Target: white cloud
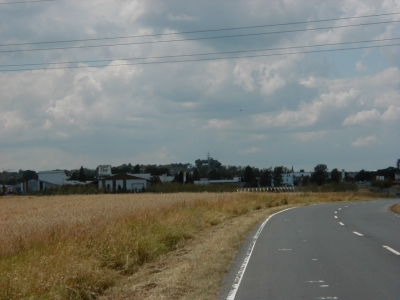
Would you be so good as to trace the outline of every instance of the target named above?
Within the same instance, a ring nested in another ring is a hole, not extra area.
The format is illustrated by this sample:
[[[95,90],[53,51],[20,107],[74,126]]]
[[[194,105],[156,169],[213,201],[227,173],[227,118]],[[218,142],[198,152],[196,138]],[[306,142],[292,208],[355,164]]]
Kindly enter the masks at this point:
[[[362,111],[348,117],[343,121],[343,125],[353,125],[364,124],[368,123],[372,121],[376,121],[380,119],[381,115],[379,111],[375,109],[373,109],[369,111]]]
[[[169,13],[168,15],[168,19],[172,21],[187,21],[191,22],[194,21],[198,21],[199,19],[199,17],[193,17],[183,14],[176,15],[172,13]]]
[[[374,100],[374,105],[376,106],[383,107],[387,107],[391,105],[398,105],[400,102],[400,94],[399,92],[395,90],[391,90],[391,91],[386,92],[381,95],[377,95],[379,96]]]
[[[389,147],[384,156],[372,146],[365,155],[352,163],[363,168],[393,160],[397,153],[394,144],[398,137],[399,105],[399,48],[349,52],[345,51],[178,63],[17,72],[0,72],[0,159],[14,164],[13,168],[27,168],[44,169],[95,166],[100,163],[145,163],[192,162],[209,151],[225,163],[235,165],[284,163],[290,156],[304,166],[332,158],[344,164],[359,151],[344,141],[355,140],[353,146],[374,141],[374,136]],[[109,43],[133,43],[125,46],[5,53],[0,56],[0,65],[7,64],[114,59],[111,64],[135,63],[140,60],[120,60],[116,59],[175,55],[177,59],[198,59],[181,55],[274,48],[395,37],[400,28],[398,24],[359,27],[219,39],[173,42],[167,40],[207,36],[203,34],[178,34],[184,31],[225,28],[269,23],[273,24],[297,21],[328,19],[396,11],[398,0],[372,1],[326,1],[317,5],[312,1],[237,1],[232,6],[224,2],[140,1],[117,2],[88,0],[50,2],[36,11],[32,6],[19,6],[18,12],[10,7],[4,7],[0,12],[1,43],[81,39],[166,33],[175,35],[109,40]],[[343,145],[333,153],[315,148],[315,144],[325,145]],[[350,24],[349,19],[330,23],[341,25]],[[272,52],[260,51],[253,54],[268,54]],[[81,42],[70,45],[85,45]],[[308,24],[312,28],[318,24]],[[50,159],[46,161],[46,151]],[[293,147],[294,142],[301,146]]]
[[[367,70],[367,68],[363,65],[361,61],[358,61],[356,64],[356,70],[359,72],[366,72]]]
[[[376,136],[372,135],[364,138],[358,138],[353,142],[350,144],[354,147],[362,147],[369,146],[375,143],[376,143],[377,139]]]
[[[254,148],[250,148],[242,149],[238,150],[238,153],[242,155],[252,154],[257,153],[261,151],[261,149],[257,147],[252,147]]]
[[[384,121],[395,121],[400,120],[400,106],[398,106],[390,105],[388,109],[382,114],[381,119]]]
[[[295,133],[294,136],[298,139],[303,142],[306,142],[318,139],[322,139],[323,138],[327,135],[327,131],[323,130],[324,131],[309,132],[305,132]]]
[[[373,122],[380,121],[385,122],[396,121],[400,119],[400,107],[398,106],[390,105],[388,109],[382,114],[378,110],[374,109],[367,111],[363,111],[356,113],[358,114],[348,116],[343,122],[343,125],[355,125],[370,124]]]
[[[212,119],[207,121],[207,125],[203,128],[212,130],[216,129],[219,130],[223,130],[232,129],[233,125],[233,122],[230,120],[224,120]]]

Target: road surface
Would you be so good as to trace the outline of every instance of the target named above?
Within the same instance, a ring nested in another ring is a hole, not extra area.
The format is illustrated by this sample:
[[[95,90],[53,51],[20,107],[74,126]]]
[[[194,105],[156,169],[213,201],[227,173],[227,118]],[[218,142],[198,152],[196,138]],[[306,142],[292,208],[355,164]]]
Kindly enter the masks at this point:
[[[290,209],[279,213],[271,217],[251,234],[238,253],[225,279],[218,299],[241,300],[264,299],[272,300],[299,299],[400,299],[400,217],[388,211],[389,206],[400,201],[399,199],[360,202],[324,204]]]

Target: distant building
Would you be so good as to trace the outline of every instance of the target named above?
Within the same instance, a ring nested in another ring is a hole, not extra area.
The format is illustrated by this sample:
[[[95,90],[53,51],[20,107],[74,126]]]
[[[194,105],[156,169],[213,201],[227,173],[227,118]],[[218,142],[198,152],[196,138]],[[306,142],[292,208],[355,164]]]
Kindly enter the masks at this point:
[[[162,184],[163,183],[170,183],[174,180],[174,176],[167,176],[167,174],[163,174],[163,175],[158,176]]]
[[[151,174],[149,173],[138,173],[134,174],[128,173],[126,174],[141,178],[149,180],[151,179]]]
[[[98,171],[98,179],[105,177],[111,176],[112,175],[111,168],[112,168],[111,165],[100,165],[97,167]]]
[[[64,185],[66,181],[66,176],[65,172],[61,170],[56,170],[58,171],[42,171],[38,172],[38,180],[44,182],[60,186]]]
[[[120,190],[135,191],[142,191],[144,187],[144,189],[148,189],[151,185],[151,181],[148,179],[142,178],[129,174],[116,174],[111,176],[99,179],[98,182],[98,188],[103,188],[107,191],[111,192]]]
[[[294,184],[294,178],[293,173],[283,173],[282,176],[282,180],[281,184],[284,186],[293,186]]]
[[[300,170],[300,172],[294,172],[290,173],[293,175],[293,185],[296,186],[302,186],[305,179],[304,178],[306,177],[311,178],[311,172],[305,172],[304,170]]]

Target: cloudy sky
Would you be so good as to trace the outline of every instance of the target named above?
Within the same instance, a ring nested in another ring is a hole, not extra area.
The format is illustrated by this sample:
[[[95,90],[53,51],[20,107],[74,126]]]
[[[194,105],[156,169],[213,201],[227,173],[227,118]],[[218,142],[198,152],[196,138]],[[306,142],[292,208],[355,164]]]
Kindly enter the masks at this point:
[[[261,168],[282,165],[311,171],[318,163],[325,163],[329,169],[371,170],[393,166],[399,157],[400,83],[400,0],[295,1],[291,0],[269,1],[104,0],[73,0],[35,1],[0,0],[0,169],[46,170],[60,168],[72,169],[82,167],[94,168],[100,164],[164,164],[176,162],[190,163],[209,154],[225,165],[249,165]]]

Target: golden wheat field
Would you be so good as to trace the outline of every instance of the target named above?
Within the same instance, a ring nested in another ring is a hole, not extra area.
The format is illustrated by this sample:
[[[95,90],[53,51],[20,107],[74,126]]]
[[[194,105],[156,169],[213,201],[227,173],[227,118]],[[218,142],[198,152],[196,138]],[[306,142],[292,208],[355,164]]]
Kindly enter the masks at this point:
[[[198,232],[230,219],[248,212],[276,206],[336,201],[357,200],[374,197],[370,195],[343,193],[307,194],[225,193],[178,193],[174,194],[155,194],[85,195],[35,197],[0,197],[0,299],[94,299],[114,285],[123,277],[137,272],[138,267],[184,245],[186,240],[195,238]]]
[[[17,253],[22,249],[31,247],[38,243],[51,243],[94,233],[107,225],[122,220],[137,217],[153,216],[159,213],[185,203],[190,204],[206,197],[200,194],[172,194],[160,195],[140,194],[104,195],[82,195],[39,197],[0,197],[0,255],[11,255]],[[206,198],[213,199],[207,195]]]

